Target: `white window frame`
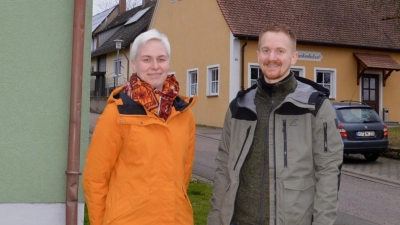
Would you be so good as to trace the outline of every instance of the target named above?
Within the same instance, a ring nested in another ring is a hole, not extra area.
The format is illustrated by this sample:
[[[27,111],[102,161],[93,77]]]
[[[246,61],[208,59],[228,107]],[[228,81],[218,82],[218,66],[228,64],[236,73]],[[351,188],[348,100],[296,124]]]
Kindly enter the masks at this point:
[[[220,84],[220,77],[221,79],[220,72],[220,65],[218,64],[214,65],[207,66],[207,96],[219,96]],[[218,72],[217,77],[218,77],[217,80],[212,80],[213,72],[215,70]],[[216,85],[217,90],[215,91],[213,91],[211,87],[212,87],[213,83],[217,84]]]
[[[299,73],[300,77],[301,77],[305,78],[306,70],[304,66],[291,66],[291,70],[294,71],[299,71]]]
[[[260,67],[258,63],[248,63],[248,88],[252,86],[252,81],[254,81],[254,79],[251,79],[251,69],[254,68],[258,68],[259,70],[259,72],[260,70],[261,72]],[[261,73],[262,76],[262,71]],[[259,75],[260,77],[260,74]]]
[[[192,97],[197,94],[198,96],[198,91],[199,91],[198,87],[199,77],[199,73],[198,68],[194,68],[192,69],[188,69],[187,72],[187,96]],[[191,78],[192,72],[196,72],[196,80],[197,80],[195,84],[193,83]],[[192,90],[192,86],[195,86],[196,90],[196,93],[192,93],[191,90]]]
[[[336,81],[337,73],[335,68],[326,68],[314,67],[314,80],[317,84],[317,73],[320,72],[330,72],[331,74],[331,81],[330,85],[331,85],[330,91],[330,95],[329,98],[332,99],[336,99],[336,91],[337,83]]]
[[[119,76],[121,75],[121,71],[122,63],[121,59],[118,60],[116,58],[114,61],[114,77]],[[118,69],[118,65],[117,61],[119,62],[119,67]]]

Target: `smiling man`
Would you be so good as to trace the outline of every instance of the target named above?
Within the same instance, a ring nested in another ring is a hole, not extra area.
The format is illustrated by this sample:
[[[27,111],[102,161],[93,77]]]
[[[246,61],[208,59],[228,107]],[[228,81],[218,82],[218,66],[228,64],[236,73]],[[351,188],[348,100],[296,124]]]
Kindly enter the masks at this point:
[[[289,75],[290,71],[290,67],[296,63],[298,55],[296,51],[296,39],[294,33],[289,30],[279,29],[276,27],[276,31],[272,30],[271,31],[267,31],[262,35],[260,36],[259,45],[259,49],[257,52],[258,58],[258,62],[264,75],[264,78],[267,83],[275,83],[280,81]]]
[[[332,106],[328,98],[330,91],[307,79],[294,76],[289,67],[297,62],[296,35],[287,25],[271,24],[260,33],[257,55],[260,67],[263,74],[252,87],[238,93],[237,97],[231,102],[225,118],[224,125],[216,160],[217,168],[213,185],[213,194],[211,200],[211,210],[208,217],[208,225],[334,225],[338,204],[338,194],[343,153],[343,143],[336,124],[336,117]]]

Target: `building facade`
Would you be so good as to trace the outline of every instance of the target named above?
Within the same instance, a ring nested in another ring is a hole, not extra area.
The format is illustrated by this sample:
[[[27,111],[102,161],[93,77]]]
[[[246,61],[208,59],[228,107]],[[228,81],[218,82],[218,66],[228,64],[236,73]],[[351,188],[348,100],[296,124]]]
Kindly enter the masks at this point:
[[[198,124],[221,127],[229,103],[236,95],[239,90],[248,88],[261,73],[257,61],[258,35],[267,24],[273,22],[284,23],[292,27],[297,35],[297,48],[300,58],[292,69],[296,75],[302,76],[314,81],[330,89],[331,93],[330,97],[331,101],[353,100],[365,102],[373,107],[383,119],[385,108],[387,113],[385,120],[400,121],[400,107],[393,96],[399,95],[400,73],[400,38],[400,26],[396,20],[383,21],[382,18],[388,9],[383,8],[382,11],[375,11],[374,7],[361,0],[325,2],[311,0],[291,2],[261,0],[257,1],[240,1],[228,0],[180,1],[158,1],[151,23],[151,28],[156,28],[167,35],[171,43],[171,72],[175,73],[181,85],[182,94],[190,95],[197,94],[199,98],[194,110]]]
[[[1,36],[0,53],[2,61],[0,68],[2,72],[0,87],[1,98],[0,105],[0,224],[15,225],[33,225],[44,224],[59,225],[66,224],[66,178],[69,138],[70,100],[71,85],[74,8],[74,1],[55,1],[51,0],[29,1],[17,1],[7,0],[0,2],[0,18],[3,31]],[[87,0],[85,10],[85,23],[89,29],[85,29],[84,48],[84,56],[82,80],[81,116],[80,120],[81,128],[81,135],[75,138],[80,139],[80,167],[82,168],[89,139],[89,88],[90,54],[90,32],[92,1]],[[84,196],[79,182],[78,205],[78,224],[83,224],[84,208]]]

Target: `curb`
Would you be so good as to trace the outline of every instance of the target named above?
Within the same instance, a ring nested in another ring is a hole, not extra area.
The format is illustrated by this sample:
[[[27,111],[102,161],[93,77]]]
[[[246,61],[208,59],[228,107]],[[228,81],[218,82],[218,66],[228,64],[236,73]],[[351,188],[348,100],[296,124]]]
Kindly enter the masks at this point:
[[[200,133],[196,133],[196,137],[197,136],[205,137],[206,138],[215,140],[220,141],[220,137],[219,139],[217,138],[212,137],[208,135],[205,135]]]
[[[195,174],[192,174],[192,177],[190,178],[195,179],[201,181],[210,185],[214,184],[213,183],[213,181],[202,177]]]
[[[358,177],[358,178],[370,180],[374,181],[379,181],[394,185],[400,187],[400,181],[387,179],[386,178],[378,177],[380,176],[368,175],[366,174],[353,171],[342,168],[342,173],[346,175]]]

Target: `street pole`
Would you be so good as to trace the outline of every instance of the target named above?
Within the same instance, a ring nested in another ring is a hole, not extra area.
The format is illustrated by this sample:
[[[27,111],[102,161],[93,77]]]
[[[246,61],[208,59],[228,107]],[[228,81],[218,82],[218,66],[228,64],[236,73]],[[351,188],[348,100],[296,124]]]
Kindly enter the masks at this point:
[[[116,84],[118,88],[118,77],[120,73],[120,67],[121,63],[120,65],[119,53],[119,49],[117,49],[117,69],[116,80]]]
[[[119,50],[121,49],[121,45],[123,41],[124,40],[117,39],[113,41],[116,43],[117,55],[117,66],[116,64],[117,68],[117,74],[114,75],[116,76],[115,79],[116,85],[118,88],[118,77],[120,73],[121,69],[121,66],[119,54]]]

